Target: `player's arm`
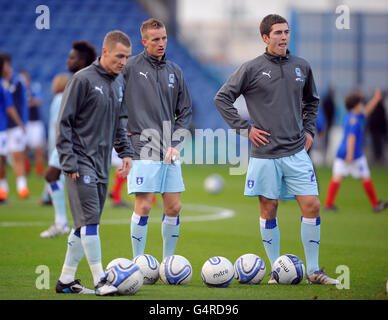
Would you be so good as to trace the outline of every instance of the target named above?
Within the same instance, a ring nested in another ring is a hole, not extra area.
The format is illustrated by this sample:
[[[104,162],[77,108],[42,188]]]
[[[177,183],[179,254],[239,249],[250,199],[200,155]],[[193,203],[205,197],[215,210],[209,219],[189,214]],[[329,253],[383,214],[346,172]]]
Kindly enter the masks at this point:
[[[370,115],[376,107],[382,98],[382,93],[380,89],[376,89],[374,92],[373,96],[370,101],[366,104],[364,111],[364,113],[366,117]]]
[[[349,134],[347,138],[346,145],[346,156],[345,160],[347,163],[351,163],[353,161],[354,157],[355,146],[356,142],[356,138],[355,134]]]
[[[23,123],[17,111],[16,107],[12,106],[10,106],[6,108],[6,113],[7,111],[8,116],[10,116],[15,123],[22,129],[25,134],[26,132],[26,131]]]
[[[8,90],[4,90],[4,97],[6,108],[6,112],[18,126],[22,128],[23,132],[26,133],[26,131],[23,123],[14,104],[13,99],[11,94]]]
[[[122,103],[120,109],[120,114],[117,127],[114,141],[113,145],[118,155],[123,161],[122,167],[118,169],[118,173],[119,173],[121,177],[126,177],[129,173],[132,166],[132,158],[134,153],[134,149],[130,140],[128,137],[127,128],[126,130],[128,120],[127,109],[124,103]]]
[[[192,102],[189,91],[183,76],[182,72],[177,72],[178,76],[177,79],[179,88],[175,110],[175,118],[172,137],[171,146],[167,150],[164,158],[165,162],[170,163],[178,160],[180,152],[181,146],[183,145],[184,139],[188,132],[192,119]]]
[[[239,69],[235,71],[227,81],[221,88],[217,93],[214,99],[215,104],[218,110],[223,118],[233,130],[234,128],[238,134],[243,133],[241,130],[246,129],[249,133],[254,127],[250,125],[249,121],[244,119],[239,115],[237,110],[233,104],[240,95],[244,93],[249,84],[249,79],[247,70],[245,65],[242,65]]]
[[[318,116],[319,96],[315,84],[311,68],[309,66],[307,76],[305,80],[305,84],[303,90],[302,106],[303,124],[305,130],[309,135],[306,134],[306,143],[305,147],[307,151],[310,145],[314,142],[310,138],[314,139],[314,135],[316,124],[316,120]]]
[[[56,146],[59,156],[61,167],[63,171],[74,179],[78,173],[77,157],[73,150],[73,146],[72,137],[78,108],[82,106],[85,95],[86,97],[87,88],[85,83],[76,77],[73,77],[67,84],[62,97],[61,106],[56,127]]]

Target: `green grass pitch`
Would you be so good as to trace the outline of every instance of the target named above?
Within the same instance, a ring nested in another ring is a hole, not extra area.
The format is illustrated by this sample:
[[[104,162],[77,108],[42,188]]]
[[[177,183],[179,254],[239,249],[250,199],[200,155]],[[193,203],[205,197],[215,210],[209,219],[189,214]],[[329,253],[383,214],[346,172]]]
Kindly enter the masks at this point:
[[[349,178],[344,181],[339,192],[336,205],[341,209],[336,213],[321,212],[322,222],[321,229],[320,266],[331,276],[336,278],[343,273],[336,273],[337,266],[346,265],[349,269],[349,289],[340,290],[333,286],[306,285],[305,281],[296,286],[268,285],[268,276],[258,285],[242,285],[235,281],[227,288],[207,288],[202,282],[200,273],[203,263],[209,258],[217,255],[224,256],[234,263],[239,256],[246,253],[254,253],[263,258],[269,271],[269,262],[266,256],[259,232],[259,212],[257,199],[242,196],[245,176],[229,176],[227,166],[182,166],[186,190],[182,195],[183,205],[180,236],[175,253],[185,256],[192,264],[193,276],[189,284],[182,286],[168,286],[159,281],[154,286],[143,286],[134,297],[109,297],[105,299],[185,300],[238,299],[250,300],[293,299],[301,300],[318,299],[326,300],[371,299],[388,299],[385,291],[388,274],[388,210],[378,214],[373,213],[359,181]],[[53,208],[38,205],[44,182],[31,173],[28,181],[31,194],[29,199],[22,201],[16,198],[14,180],[10,168],[8,173],[11,192],[9,205],[0,207],[0,299],[102,299],[95,296],[60,295],[55,293],[55,285],[61,270],[65,254],[67,237],[63,236],[53,239],[40,239],[39,234],[53,222]],[[119,257],[132,258],[130,236],[130,209],[114,209],[107,198],[100,229],[103,263],[104,267],[113,259]],[[300,211],[295,200],[279,203],[278,218],[281,241],[281,254],[292,253],[305,260],[300,233]],[[146,251],[161,261],[162,251],[161,228],[160,224],[162,213],[160,207],[151,210]],[[220,195],[208,195],[203,188],[203,181],[210,173],[219,173],[225,178],[226,186]],[[388,200],[388,170],[375,168],[371,172],[379,198]],[[81,279],[83,284],[90,288],[94,286],[87,262],[84,258],[79,266],[76,277]],[[41,265],[49,267],[49,289],[37,289],[36,282],[40,274],[35,271]],[[330,169],[317,169],[322,203],[330,177]],[[234,216],[224,219],[203,221],[210,215],[218,214],[217,207],[234,211]]]

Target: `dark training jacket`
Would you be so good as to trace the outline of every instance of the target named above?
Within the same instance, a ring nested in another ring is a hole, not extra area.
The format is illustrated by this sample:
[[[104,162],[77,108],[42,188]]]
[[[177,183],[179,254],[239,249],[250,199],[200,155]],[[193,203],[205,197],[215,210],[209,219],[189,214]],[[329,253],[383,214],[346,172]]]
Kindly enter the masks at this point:
[[[306,60],[288,53],[285,57],[274,56],[267,52],[245,63],[236,71],[232,75],[217,93],[214,100],[218,110],[230,127],[239,131],[243,129],[251,130],[250,122],[241,118],[233,104],[242,93],[246,101],[249,114],[254,126],[259,129],[264,130],[270,133],[270,137],[264,136],[271,142],[265,146],[256,147],[252,144],[250,155],[257,158],[278,158],[292,155],[303,149],[305,144],[305,130],[314,136],[315,124],[318,112],[319,97],[315,85],[311,68]]]
[[[89,175],[97,178],[98,182],[107,183],[109,178],[112,148],[114,147],[120,158],[133,157],[133,149],[128,138],[126,129],[128,117],[126,108],[122,103],[123,96],[124,80],[121,74],[117,75],[108,72],[101,66],[98,58],[93,64],[79,71],[71,78],[66,87],[63,96],[57,124],[56,137],[56,147],[58,151],[62,170],[67,173],[73,173],[78,171],[81,175]]]
[[[152,140],[158,139],[150,139],[141,141],[141,133],[154,132],[153,138],[160,138],[160,141],[152,141],[153,147],[156,150],[157,158],[152,160],[162,160],[167,147],[171,146],[175,147],[181,141],[173,137],[174,132],[180,129],[189,129],[191,123],[192,113],[192,102],[180,67],[176,64],[166,59],[164,55],[161,61],[151,57],[145,49],[143,52],[129,59],[122,73],[126,81],[126,86],[124,96],[124,104],[127,106],[129,118],[127,128],[132,135],[130,137],[135,150],[134,159],[140,159],[140,155],[142,148]],[[163,131],[163,122],[165,126]]]

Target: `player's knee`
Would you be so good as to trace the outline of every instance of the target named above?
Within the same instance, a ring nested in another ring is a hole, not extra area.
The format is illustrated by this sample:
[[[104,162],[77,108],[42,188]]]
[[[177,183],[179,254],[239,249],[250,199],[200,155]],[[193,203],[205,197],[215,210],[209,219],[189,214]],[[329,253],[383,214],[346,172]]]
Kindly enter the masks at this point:
[[[260,214],[262,218],[267,219],[273,219],[275,218],[277,214],[278,202],[277,200],[269,199],[261,196],[259,197],[260,203]]]
[[[172,203],[170,203],[164,206],[164,210],[166,214],[174,216],[177,216],[180,212],[182,208],[182,205],[180,201],[179,200]]]
[[[151,210],[152,206],[152,202],[143,201],[137,204],[135,209],[136,213],[145,216],[143,215],[148,215]]]
[[[320,201],[318,197],[316,197],[311,201],[309,206],[309,210],[311,214],[318,217],[320,213]]]

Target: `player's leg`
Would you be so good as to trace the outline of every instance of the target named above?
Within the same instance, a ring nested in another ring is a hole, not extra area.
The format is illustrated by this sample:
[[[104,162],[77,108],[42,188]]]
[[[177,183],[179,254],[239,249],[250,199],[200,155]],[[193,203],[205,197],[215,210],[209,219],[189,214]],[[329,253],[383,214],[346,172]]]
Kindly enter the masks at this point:
[[[101,244],[99,234],[99,226],[103,202],[101,198],[105,199],[106,185],[103,189],[104,192],[101,192],[95,177],[82,175],[74,182],[70,177],[66,176],[66,186],[67,186],[69,202],[74,224],[74,228],[80,229],[80,242],[88,262],[93,277],[93,281],[96,289],[96,294],[101,295],[105,295],[113,293],[118,290],[114,287],[105,283],[104,279],[105,275],[103,269],[101,259]]]
[[[27,185],[27,181],[25,171],[25,156],[26,138],[23,132],[20,127],[15,127],[7,130],[7,141],[9,152],[11,153],[13,160],[13,168],[16,179],[16,185],[19,198],[23,199],[29,197],[29,191]]]
[[[180,227],[180,214],[182,206],[181,201],[181,192],[185,191],[180,161],[178,160],[169,164],[165,163],[163,164],[161,189],[163,200],[163,214],[161,230],[163,241],[163,258],[174,254],[179,235]]]
[[[26,180],[24,163],[25,157],[25,153],[23,152],[12,152],[14,173],[16,177],[16,182],[17,190],[19,198],[24,199],[28,197],[29,195],[29,191],[27,185],[27,180]]]
[[[304,148],[303,150],[292,156],[282,158],[281,163],[282,171],[284,175],[283,179],[284,181],[282,195],[283,199],[291,198],[292,194],[296,199],[300,207],[302,213],[301,224],[301,235],[305,253],[306,261],[306,278],[308,283],[327,284],[336,284],[338,281],[329,277],[319,268],[318,258],[319,258],[320,232],[320,226],[321,222],[320,215],[320,202],[318,196],[318,188],[314,170],[311,160]]]
[[[319,270],[319,256],[320,234],[320,202],[318,196],[312,195],[308,195],[304,196],[295,196],[301,209],[302,214],[301,221],[301,237],[304,248],[306,260],[306,273],[311,274]]]
[[[43,122],[39,120],[35,121],[28,121],[26,126],[27,136],[27,146],[33,150],[34,154],[35,166],[36,172],[38,176],[43,176],[44,172],[44,143],[45,145],[44,127]]]
[[[330,181],[328,186],[326,195],[325,206],[324,206],[326,211],[336,211],[337,209],[335,205],[335,200],[342,181],[345,176],[349,175],[349,165],[343,159],[335,158],[333,165],[333,175]]]
[[[163,241],[163,258],[173,255],[175,251],[176,246],[179,236],[180,223],[179,219],[180,213],[182,206],[180,199],[180,192],[172,193],[167,193],[167,192],[162,195],[163,199],[163,208],[164,212],[163,214],[161,230]]]
[[[8,183],[6,177],[6,158],[4,155],[0,155],[0,204],[5,204],[8,195],[9,189]]]
[[[4,131],[0,131],[0,204],[5,204],[8,195],[9,189],[8,183],[6,177],[6,167],[7,145],[7,134],[5,130]]]
[[[151,193],[147,193],[137,192],[135,200],[134,211],[131,218],[131,239],[133,255],[133,258],[144,253],[146,243],[148,227],[148,220],[150,211],[152,207],[152,200],[155,194]]]
[[[343,179],[343,176],[339,175],[334,175],[331,179],[328,186],[327,191],[325,203],[325,210],[328,211],[336,211],[337,209],[335,205],[335,199]]]
[[[62,271],[56,286],[56,293],[71,293],[90,294],[94,294],[94,290],[87,289],[81,285],[79,281],[75,279],[75,274],[79,263],[82,259],[84,255],[84,250],[82,245],[81,240],[80,228],[76,230],[72,229],[69,235],[67,243],[67,249],[64,263],[62,269]]]
[[[122,201],[121,192],[122,194],[122,188],[127,179],[127,177],[121,177],[120,173],[116,170],[119,168],[122,166],[122,159],[119,158],[117,153],[114,148],[112,151],[112,159],[111,163],[112,167],[116,167],[117,169],[116,169],[114,178],[112,188],[110,192],[110,195],[112,199],[112,203],[114,207],[129,207],[129,206],[126,202]]]
[[[279,257],[280,243],[280,234],[276,216],[277,216],[278,199],[280,195],[280,189],[281,177],[280,172],[276,167],[276,161],[273,159],[268,159],[250,158],[246,177],[246,181],[244,195],[254,197],[252,196],[259,197],[260,217],[260,233],[267,256],[271,264]]]
[[[86,288],[81,285],[79,281],[75,280],[75,276],[79,262],[80,262],[84,255],[84,248],[81,239],[81,229],[82,217],[83,215],[81,202],[79,198],[76,182],[72,181],[70,177],[66,177],[66,182],[70,207],[74,223],[74,228],[71,232],[68,238],[66,255],[61,274],[57,283],[56,288],[56,293],[94,293],[94,291]]]
[[[49,162],[49,166],[45,174],[45,178],[48,183],[50,187],[50,191],[53,205],[55,213],[55,220],[53,225],[47,230],[41,233],[41,237],[46,238],[50,238],[55,237],[61,234],[67,234],[69,230],[66,212],[65,187],[64,177],[61,173],[58,154],[55,148],[50,156]]]
[[[97,195],[98,205],[97,216],[95,215],[87,219],[86,226],[81,228],[81,232],[81,238],[90,269],[92,273],[94,282],[96,295],[100,296],[111,295],[117,292],[117,288],[107,281],[102,265],[101,243],[99,233],[99,226],[108,188],[108,183],[97,183]],[[82,237],[84,233],[85,237]]]
[[[353,177],[357,178],[361,178],[362,184],[364,191],[367,196],[372,207],[374,212],[378,213],[388,207],[388,202],[379,201],[377,195],[372,178],[371,177],[369,168],[366,157],[362,155],[362,157],[355,160],[355,164],[354,169],[352,173]]]
[[[260,231],[262,239],[263,244],[268,258],[272,266],[275,261],[280,255],[280,233],[279,228],[277,222],[277,216],[278,200],[273,199],[269,199],[263,196],[259,196],[260,216]]]
[[[334,285],[339,283],[339,281],[328,276],[323,270],[319,268],[319,262],[320,230],[321,220],[319,211],[320,209],[320,202],[317,196],[312,195],[310,196],[296,196],[302,212],[301,225],[301,235],[305,253],[306,261],[306,281],[310,284],[319,284]]]

